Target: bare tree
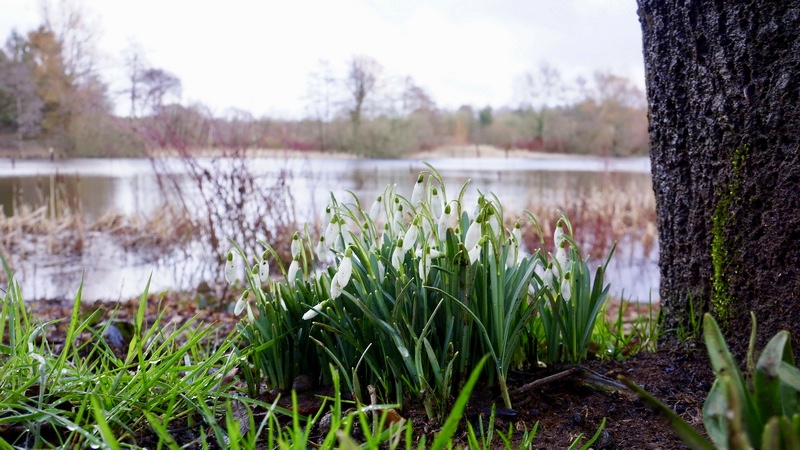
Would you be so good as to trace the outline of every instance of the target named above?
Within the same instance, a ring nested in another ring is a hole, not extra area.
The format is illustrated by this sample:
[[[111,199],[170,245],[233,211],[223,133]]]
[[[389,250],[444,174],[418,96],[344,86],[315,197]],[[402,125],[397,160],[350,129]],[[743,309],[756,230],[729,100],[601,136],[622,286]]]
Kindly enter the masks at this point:
[[[556,68],[545,62],[541,62],[537,70],[524,74],[522,82],[522,95],[521,108],[534,112],[535,123],[534,138],[541,143],[544,139],[549,111],[548,105],[552,105],[564,102],[567,91],[560,73]]]
[[[308,78],[306,100],[308,102],[307,109],[315,123],[317,132],[317,144],[320,150],[324,151],[331,147],[329,125],[333,117],[334,100],[337,90],[336,79],[331,68],[330,63],[326,60],[320,60],[318,63],[318,69],[310,74]]]
[[[349,66],[349,71],[345,81],[346,88],[351,97],[351,101],[348,111],[356,133],[362,120],[365,103],[369,97],[375,93],[378,81],[382,71],[382,66],[372,58],[367,56],[362,55],[353,57],[348,64]]]
[[[99,18],[90,14],[79,0],[40,0],[40,11],[45,29],[53,32],[60,47],[65,73],[74,83],[81,83],[85,78],[96,74],[97,48],[97,40],[100,35]]]
[[[172,96],[175,102],[179,101],[181,95],[182,85],[180,79],[176,76],[162,69],[156,68],[148,68],[140,72],[138,76],[137,84],[141,86],[141,94],[138,94],[141,102],[141,110],[148,110],[152,113],[157,114],[162,110],[165,104],[165,100]]]

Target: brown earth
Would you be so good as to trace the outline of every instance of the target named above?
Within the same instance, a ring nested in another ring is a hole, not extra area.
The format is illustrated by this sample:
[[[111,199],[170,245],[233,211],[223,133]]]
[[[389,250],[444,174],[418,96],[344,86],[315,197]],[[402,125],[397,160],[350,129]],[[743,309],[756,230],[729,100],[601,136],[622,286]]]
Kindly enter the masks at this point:
[[[511,373],[509,383],[514,411],[498,409],[496,429],[507,431],[512,426],[515,438],[522,436],[522,430],[531,430],[539,422],[533,445],[536,449],[566,448],[582,433],[584,442],[593,435],[605,418],[607,423],[593,449],[674,449],[687,448],[658,415],[648,409],[629,391],[614,382],[619,375],[629,378],[652,393],[701,431],[701,406],[713,380],[713,375],[704,350],[661,349],[654,353],[639,354],[622,361],[593,359],[578,367],[558,367]],[[167,294],[160,303],[164,313],[162,323],[181,324],[197,313],[203,323],[221,324],[220,340],[237,325],[238,318],[227,312],[211,308],[199,309],[193,294]],[[476,425],[482,416],[485,423],[493,405],[502,405],[498,392],[479,383],[468,407],[466,418]],[[398,412],[402,417],[412,419],[416,439],[426,433],[429,442],[440,425],[426,418],[424,408],[413,404]],[[38,301],[29,303],[32,314],[43,320],[70,317],[72,304],[61,301]],[[328,393],[329,389],[300,394],[301,407],[312,413],[319,403],[317,393]],[[121,303],[117,318],[124,321],[133,318],[138,300]],[[62,340],[68,321],[63,321],[50,331],[50,339],[57,343]],[[151,324],[157,312],[159,301],[154,295],[148,303],[147,317]],[[87,312],[99,308],[106,310],[106,316],[111,313],[110,303],[82,304],[82,309]],[[141,445],[155,444],[157,436],[143,435],[138,438]],[[525,387],[552,374],[556,379],[532,388]],[[195,433],[186,429],[175,439],[191,441]],[[466,444],[466,432],[462,425],[457,435],[457,443]]]

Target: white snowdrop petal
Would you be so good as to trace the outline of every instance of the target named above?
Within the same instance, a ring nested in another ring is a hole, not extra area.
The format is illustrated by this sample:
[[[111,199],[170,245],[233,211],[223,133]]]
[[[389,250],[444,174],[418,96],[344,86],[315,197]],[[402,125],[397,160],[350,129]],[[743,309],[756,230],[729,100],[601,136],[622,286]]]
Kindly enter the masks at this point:
[[[287,280],[290,286],[294,286],[299,270],[299,260],[293,260],[289,268],[287,276]]]
[[[261,283],[267,283],[269,280],[269,265],[267,259],[263,258],[259,265],[259,269],[258,273]]]
[[[299,233],[296,232],[293,236],[291,244],[291,252],[292,258],[297,258],[300,254],[302,248],[301,243],[299,236]]]
[[[480,237],[481,225],[477,220],[473,221],[468,230],[465,239],[464,244],[467,249],[471,249],[476,246]]]
[[[224,268],[224,274],[226,279],[229,283],[233,283],[237,279],[236,272],[236,265],[234,259],[234,253],[231,251],[229,251],[226,257]]]
[[[417,180],[412,191],[411,201],[412,205],[416,207],[421,202],[423,198],[424,188],[424,179],[423,175],[419,175]]]

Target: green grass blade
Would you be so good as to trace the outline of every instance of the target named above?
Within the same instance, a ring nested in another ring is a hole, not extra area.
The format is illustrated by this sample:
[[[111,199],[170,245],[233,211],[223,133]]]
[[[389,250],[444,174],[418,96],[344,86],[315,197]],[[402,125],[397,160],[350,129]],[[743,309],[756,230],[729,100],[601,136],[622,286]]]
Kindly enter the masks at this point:
[[[474,369],[456,401],[451,412],[433,443],[430,450],[442,450],[448,446],[452,437],[455,433],[473,389],[479,378],[482,370],[488,358],[485,355],[478,363]]]

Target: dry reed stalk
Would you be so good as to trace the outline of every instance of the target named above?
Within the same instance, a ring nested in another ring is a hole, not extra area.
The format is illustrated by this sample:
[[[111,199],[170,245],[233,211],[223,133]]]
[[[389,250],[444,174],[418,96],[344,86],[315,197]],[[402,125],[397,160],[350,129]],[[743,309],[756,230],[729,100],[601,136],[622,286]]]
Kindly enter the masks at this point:
[[[641,243],[643,256],[648,257],[655,249],[657,238],[655,222],[655,199],[652,191],[639,189],[634,185],[618,187],[607,185],[595,188],[581,196],[568,196],[565,189],[562,197],[543,200],[539,198],[531,199],[528,210],[537,217],[542,227],[546,248],[551,248],[554,227],[562,211],[569,217],[575,232],[574,238],[581,248],[598,254],[607,253],[615,242]],[[530,250],[539,247],[539,237],[533,229],[522,234],[528,238],[527,246]],[[626,246],[633,252],[634,246]]]

